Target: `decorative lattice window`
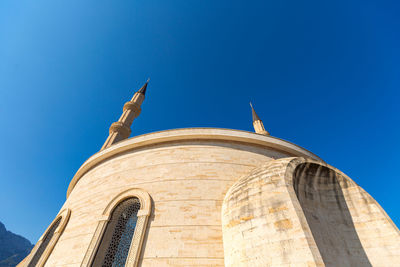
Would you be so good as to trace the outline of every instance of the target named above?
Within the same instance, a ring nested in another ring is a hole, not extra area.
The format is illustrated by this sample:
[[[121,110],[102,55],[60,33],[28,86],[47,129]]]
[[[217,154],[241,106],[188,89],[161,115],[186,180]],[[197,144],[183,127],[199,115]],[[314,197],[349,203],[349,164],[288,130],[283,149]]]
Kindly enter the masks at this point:
[[[108,222],[93,262],[92,266],[115,267],[125,266],[135,231],[136,225],[138,219],[137,214],[140,209],[140,202],[138,198],[134,197],[125,200],[118,204],[112,213],[109,222]]]
[[[31,261],[29,262],[28,267],[36,267],[39,261],[49,244],[53,237],[55,233],[55,232],[60,224],[61,220],[61,217],[56,220],[56,221],[47,232],[42,242],[38,248],[33,256]]]

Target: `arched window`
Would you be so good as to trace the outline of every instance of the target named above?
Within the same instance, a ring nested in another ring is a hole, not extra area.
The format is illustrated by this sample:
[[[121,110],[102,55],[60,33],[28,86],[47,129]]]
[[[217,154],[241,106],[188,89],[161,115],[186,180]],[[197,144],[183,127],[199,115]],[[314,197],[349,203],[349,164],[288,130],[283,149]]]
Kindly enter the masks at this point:
[[[65,228],[67,223],[70,216],[70,209],[63,209],[56,218],[50,225],[43,236],[39,240],[34,247],[31,252],[24,261],[27,267],[39,267],[43,266],[46,262],[57,242],[61,234]]]
[[[32,258],[33,259],[29,262],[28,267],[36,267],[40,259],[53,237],[55,232],[59,225],[61,221],[61,217],[60,216],[47,232],[46,234]]]
[[[140,209],[140,203],[138,198],[134,197],[125,200],[118,204],[118,205],[112,213],[110,220],[107,225],[99,247],[94,260],[92,266],[111,266],[109,267],[125,266],[131,244],[133,238],[138,217],[137,214]]]
[[[117,267],[121,266],[132,267],[138,266],[140,253],[147,225],[148,219],[151,213],[151,199],[149,194],[141,189],[134,188],[122,192],[113,198],[108,204],[98,220],[98,223],[81,265],[82,267],[91,266],[104,266]]]

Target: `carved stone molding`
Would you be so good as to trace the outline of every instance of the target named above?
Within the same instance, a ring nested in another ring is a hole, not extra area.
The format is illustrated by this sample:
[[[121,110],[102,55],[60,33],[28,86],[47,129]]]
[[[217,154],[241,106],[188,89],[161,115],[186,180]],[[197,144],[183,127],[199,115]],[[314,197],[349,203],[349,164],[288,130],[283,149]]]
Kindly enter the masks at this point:
[[[126,125],[122,122],[117,121],[119,122],[115,122],[110,126],[109,133],[112,134],[113,132],[117,132],[119,133],[125,138],[129,137],[131,131],[130,127]]]

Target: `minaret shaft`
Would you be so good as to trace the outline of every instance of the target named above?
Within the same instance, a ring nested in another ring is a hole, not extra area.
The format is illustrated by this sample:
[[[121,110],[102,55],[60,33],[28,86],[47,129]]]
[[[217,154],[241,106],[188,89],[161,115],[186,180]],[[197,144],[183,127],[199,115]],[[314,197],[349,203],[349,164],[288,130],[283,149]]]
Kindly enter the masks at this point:
[[[141,106],[144,100],[147,86],[147,81],[144,86],[137,92],[134,95],[130,101],[126,102],[123,108],[123,112],[118,121],[113,123],[110,127],[109,131],[109,135],[102,147],[101,150],[105,149],[116,143],[129,137],[131,133],[131,129],[130,128],[135,118],[139,116],[141,111]]]
[[[253,122],[253,126],[255,130],[256,133],[258,134],[265,135],[269,135],[269,134],[265,129],[263,124],[261,120],[257,120]]]
[[[271,134],[267,131],[265,129],[262,121],[256,113],[251,103],[250,104],[252,110],[253,124],[254,129],[257,134],[265,135],[266,136],[270,135]]]

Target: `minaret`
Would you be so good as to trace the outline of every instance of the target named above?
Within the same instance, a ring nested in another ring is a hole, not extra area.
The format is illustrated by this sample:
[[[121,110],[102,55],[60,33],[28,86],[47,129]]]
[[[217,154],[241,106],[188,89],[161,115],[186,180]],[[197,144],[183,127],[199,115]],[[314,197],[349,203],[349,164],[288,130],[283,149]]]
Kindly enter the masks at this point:
[[[148,79],[144,85],[136,92],[130,101],[126,102],[123,108],[123,113],[118,121],[113,123],[110,127],[109,131],[109,135],[107,139],[101,149],[101,150],[105,149],[109,147],[115,143],[128,138],[130,136],[131,130],[130,128],[134,119],[140,115],[141,109],[141,104],[143,103],[149,79]]]
[[[268,131],[265,130],[263,123],[256,113],[250,101],[250,105],[252,110],[253,126],[257,134],[266,135],[264,136],[270,135]]]

